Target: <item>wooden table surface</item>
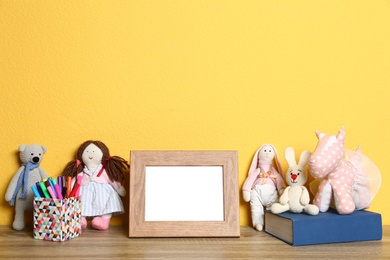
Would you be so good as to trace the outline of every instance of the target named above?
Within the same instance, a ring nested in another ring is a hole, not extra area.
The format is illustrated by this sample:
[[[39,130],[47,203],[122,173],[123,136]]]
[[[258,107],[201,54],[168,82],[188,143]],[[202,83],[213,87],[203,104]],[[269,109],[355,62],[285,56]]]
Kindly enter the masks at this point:
[[[128,232],[127,227],[111,226],[108,231],[98,231],[91,229],[84,230],[80,237],[64,242],[56,242],[37,240],[33,238],[31,230],[21,231],[15,231],[9,226],[0,226],[0,259],[25,259],[29,258],[40,259],[252,259],[271,258],[280,259],[284,258],[291,259],[320,259],[390,259],[390,226],[383,226],[383,237],[381,241],[373,241],[317,245],[293,247],[263,232],[258,232],[250,227],[241,226],[241,238],[128,238]]]

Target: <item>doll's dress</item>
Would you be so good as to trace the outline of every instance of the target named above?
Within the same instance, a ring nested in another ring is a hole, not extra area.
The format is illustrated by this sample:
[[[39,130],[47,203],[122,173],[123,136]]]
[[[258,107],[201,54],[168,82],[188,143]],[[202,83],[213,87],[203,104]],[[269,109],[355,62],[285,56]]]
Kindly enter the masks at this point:
[[[117,192],[112,185],[120,187],[120,184],[117,182],[111,182],[109,179],[105,170],[103,170],[102,174],[98,177],[97,175],[103,166],[101,164],[93,171],[89,170],[86,166],[81,174],[83,174],[83,179],[80,192],[80,197],[82,205],[82,216],[87,217],[98,216],[106,214],[110,214],[116,215],[124,213],[124,208],[121,200]]]

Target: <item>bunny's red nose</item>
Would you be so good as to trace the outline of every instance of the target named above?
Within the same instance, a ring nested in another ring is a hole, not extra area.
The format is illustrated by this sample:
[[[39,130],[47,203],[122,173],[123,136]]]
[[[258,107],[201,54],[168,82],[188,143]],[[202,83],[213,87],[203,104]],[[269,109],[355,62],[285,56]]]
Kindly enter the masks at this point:
[[[296,180],[297,176],[297,174],[291,174],[291,178],[292,180]]]

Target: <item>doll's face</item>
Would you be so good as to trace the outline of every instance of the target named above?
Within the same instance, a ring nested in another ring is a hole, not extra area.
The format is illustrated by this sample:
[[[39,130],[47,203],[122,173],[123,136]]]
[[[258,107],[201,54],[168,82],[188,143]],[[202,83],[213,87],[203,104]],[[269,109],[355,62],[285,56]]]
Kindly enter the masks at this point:
[[[94,144],[89,144],[85,149],[82,154],[82,160],[85,165],[90,169],[94,169],[101,163],[103,155],[102,151]]]
[[[268,145],[264,145],[259,152],[259,157],[261,161],[267,162],[271,162],[273,160],[275,153],[275,152],[272,146]]]

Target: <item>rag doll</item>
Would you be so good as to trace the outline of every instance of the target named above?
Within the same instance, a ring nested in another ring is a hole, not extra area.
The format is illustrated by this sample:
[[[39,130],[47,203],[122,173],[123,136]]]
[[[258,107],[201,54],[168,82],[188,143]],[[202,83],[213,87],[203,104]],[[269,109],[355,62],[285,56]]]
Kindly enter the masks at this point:
[[[295,213],[307,212],[310,215],[317,215],[319,211],[318,207],[309,203],[310,199],[309,193],[307,189],[304,185],[307,180],[307,172],[305,168],[309,160],[310,152],[306,150],[301,153],[300,158],[297,165],[295,158],[295,153],[292,147],[288,147],[285,151],[285,158],[287,162],[289,167],[286,173],[285,178],[288,185],[279,199],[279,203],[276,203],[271,206],[272,213],[277,214],[288,211]]]
[[[250,203],[252,220],[252,224],[255,229],[259,231],[263,231],[264,221],[264,207],[270,208],[269,207],[278,200],[278,195],[281,194],[285,186],[284,180],[280,174],[282,170],[275,147],[270,144],[263,144],[256,152],[253,159],[246,179],[243,185],[243,200]],[[275,167],[273,164],[274,161]]]
[[[48,178],[46,173],[40,166],[43,156],[46,151],[46,147],[35,144],[28,145],[19,145],[20,159],[23,164],[14,175],[8,187],[5,195],[5,199],[11,206],[15,206],[15,215],[12,227],[16,230],[21,230],[25,227],[24,212],[28,210],[32,211],[34,194],[31,187],[44,179]]]
[[[380,173],[372,162],[361,153],[360,147],[355,151],[344,150],[345,132],[343,126],[339,131],[337,135],[327,135],[319,131],[315,131],[318,138],[317,147],[310,157],[309,166],[310,171],[313,177],[317,180],[311,184],[312,191],[316,194],[314,198],[313,203],[319,207],[320,212],[324,212],[328,210],[330,206],[334,207],[339,214],[349,214],[356,210],[368,208],[372,199],[378,190],[380,185]]]
[[[99,230],[108,230],[111,216],[124,213],[124,208],[121,200],[119,196],[126,196],[126,191],[122,184],[125,175],[129,170],[129,165],[126,160],[118,156],[110,156],[108,147],[100,141],[89,140],[83,143],[77,151],[76,160],[69,162],[66,166],[63,172],[63,176],[71,176],[74,181],[81,179],[80,199],[82,206],[82,213],[81,226],[84,230],[87,226],[87,218],[92,218],[92,227]]]

